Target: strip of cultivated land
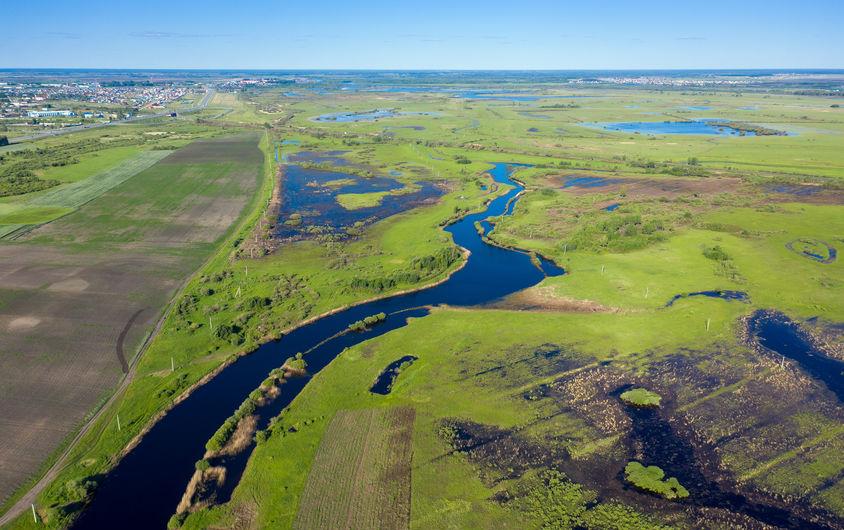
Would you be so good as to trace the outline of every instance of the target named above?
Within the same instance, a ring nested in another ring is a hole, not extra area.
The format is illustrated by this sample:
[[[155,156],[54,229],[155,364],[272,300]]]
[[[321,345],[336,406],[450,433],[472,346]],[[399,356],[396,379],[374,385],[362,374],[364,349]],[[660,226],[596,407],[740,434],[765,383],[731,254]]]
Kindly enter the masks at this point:
[[[410,487],[413,425],[416,411],[410,407],[397,407],[339,411],[331,421],[322,439],[309,475],[294,527],[299,529],[322,528],[375,528],[394,529],[408,528],[410,519]]]
[[[18,219],[22,222],[15,224],[0,224],[0,239],[14,239],[20,237],[33,228],[67,214],[96,198],[140,172],[150,167],[173,152],[166,150],[151,150],[143,152],[108,169],[84,179],[55,188],[33,198],[23,204],[11,215],[7,214],[6,219]]]
[[[260,182],[263,159],[255,133],[217,140],[195,142],[173,153],[148,152],[105,173],[103,181],[89,179],[37,199],[66,207],[82,207],[55,221],[41,226],[13,241],[0,241],[0,502],[31,477],[98,403],[113,390],[179,285],[215,250],[248,205]],[[137,173],[138,164],[149,166]]]

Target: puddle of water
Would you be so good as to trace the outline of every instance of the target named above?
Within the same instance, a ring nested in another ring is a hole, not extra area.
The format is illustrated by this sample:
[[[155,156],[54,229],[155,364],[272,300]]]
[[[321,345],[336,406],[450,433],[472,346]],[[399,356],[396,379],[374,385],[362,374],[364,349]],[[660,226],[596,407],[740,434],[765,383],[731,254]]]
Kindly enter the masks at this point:
[[[729,301],[738,301],[748,303],[750,300],[746,292],[730,290],[709,290],[707,291],[703,291],[678,294],[674,296],[666,303],[665,307],[670,307],[677,301],[685,298],[703,296],[701,297],[717,298]]]
[[[605,207],[604,210],[610,212],[614,211],[620,207],[622,205],[619,203],[614,203]]]
[[[837,259],[837,249],[825,242],[818,240],[805,238],[792,241],[786,244],[786,248],[802,256],[813,260],[823,264],[829,264],[833,262]]]
[[[388,395],[391,391],[395,380],[401,372],[401,370],[405,369],[414,363],[418,358],[412,355],[406,355],[389,364],[379,376],[376,381],[370,389],[371,393],[383,395]]]
[[[689,105],[691,106],[686,106],[680,107],[685,110],[696,111],[707,111],[712,109],[712,107],[710,106],[703,106]]]

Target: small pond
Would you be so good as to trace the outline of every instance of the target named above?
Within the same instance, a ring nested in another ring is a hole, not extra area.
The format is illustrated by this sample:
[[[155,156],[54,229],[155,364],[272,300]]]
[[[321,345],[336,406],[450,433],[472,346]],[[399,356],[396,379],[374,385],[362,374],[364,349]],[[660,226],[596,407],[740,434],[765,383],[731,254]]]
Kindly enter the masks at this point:
[[[719,125],[720,120],[712,119],[698,119],[689,121],[666,121],[644,122],[606,122],[584,123],[580,125],[611,131],[655,135],[673,134],[688,135],[707,135],[740,136],[740,132],[731,128]],[[756,136],[752,131],[746,131],[743,136]]]
[[[415,362],[418,358],[412,355],[406,355],[389,364],[379,375],[376,381],[370,389],[370,392],[381,395],[387,395],[391,392],[393,384],[401,372]]]
[[[276,237],[283,239],[301,239],[323,234],[343,234],[346,228],[353,227],[357,223],[368,224],[420,205],[441,195],[442,191],[431,182],[423,181],[415,183],[416,190],[398,194],[385,194],[378,205],[347,210],[337,200],[337,196],[343,194],[358,194],[397,191],[405,186],[394,178],[384,177],[366,178],[353,174],[306,168],[296,165],[291,165],[286,168],[282,184],[282,201],[279,211],[279,221],[275,233]]]
[[[439,114],[432,112],[402,112],[391,109],[374,109],[369,111],[355,112],[344,112],[324,114],[311,119],[318,122],[355,122],[374,121],[385,118],[391,118],[401,116],[435,116]]]

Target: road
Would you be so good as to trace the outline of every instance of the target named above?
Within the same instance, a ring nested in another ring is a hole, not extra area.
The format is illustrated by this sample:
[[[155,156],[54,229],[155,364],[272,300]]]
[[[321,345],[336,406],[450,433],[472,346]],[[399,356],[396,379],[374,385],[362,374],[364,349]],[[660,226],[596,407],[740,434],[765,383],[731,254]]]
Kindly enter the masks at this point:
[[[173,111],[167,111],[154,114],[142,115],[120,120],[101,123],[97,123],[49,130],[30,135],[17,137],[9,139],[10,145],[41,139],[48,137],[62,135],[80,131],[116,125],[136,122],[156,118],[167,117]],[[206,108],[216,92],[213,88],[207,88],[204,96],[200,102],[195,106],[180,112],[182,113],[195,112]]]

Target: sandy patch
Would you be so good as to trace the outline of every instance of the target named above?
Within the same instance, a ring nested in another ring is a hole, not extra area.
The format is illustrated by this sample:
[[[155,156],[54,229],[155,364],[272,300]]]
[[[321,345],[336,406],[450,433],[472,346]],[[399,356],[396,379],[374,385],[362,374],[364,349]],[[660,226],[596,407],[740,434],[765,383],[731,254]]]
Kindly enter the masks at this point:
[[[620,144],[625,145],[634,145],[637,143],[633,141],[621,141]]]
[[[553,287],[549,286],[530,288],[510,296],[492,306],[508,309],[539,311],[576,312],[619,312],[620,308],[608,307],[591,300],[582,300],[559,295]]]
[[[47,290],[57,292],[79,293],[87,289],[90,284],[86,281],[79,278],[73,278],[57,282],[49,286]]]
[[[12,332],[21,331],[31,329],[38,325],[41,321],[41,319],[35,317],[28,316],[24,317],[19,317],[12,320],[8,325],[7,329]]]

